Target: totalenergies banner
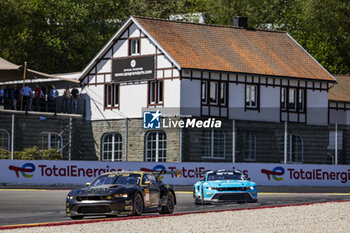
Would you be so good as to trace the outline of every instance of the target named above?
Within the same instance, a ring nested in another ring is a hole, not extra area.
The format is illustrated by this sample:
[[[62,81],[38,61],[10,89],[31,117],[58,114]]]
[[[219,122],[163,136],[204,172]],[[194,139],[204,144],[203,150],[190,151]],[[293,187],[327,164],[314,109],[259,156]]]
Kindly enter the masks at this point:
[[[279,186],[350,186],[350,165],[325,165],[275,164],[253,163],[188,163],[166,162],[162,163],[146,162],[109,162],[87,161],[69,161],[19,160],[0,160],[0,183],[11,185],[17,184],[55,185],[84,184],[91,181],[97,176],[106,172],[126,170],[149,171],[159,171],[163,169],[171,171],[180,170],[182,174],[181,178],[176,178],[175,175],[163,175],[162,178],[164,182],[177,185],[192,185],[204,176],[201,173],[209,170],[230,169],[237,169],[243,172],[245,176],[260,185]]]

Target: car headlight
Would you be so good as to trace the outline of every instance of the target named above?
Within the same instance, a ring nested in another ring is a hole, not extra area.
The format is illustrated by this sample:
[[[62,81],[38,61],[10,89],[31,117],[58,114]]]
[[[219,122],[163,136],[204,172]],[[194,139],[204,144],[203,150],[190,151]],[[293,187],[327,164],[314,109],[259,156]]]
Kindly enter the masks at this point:
[[[254,190],[254,186],[248,186],[247,189],[249,189]]]
[[[67,196],[67,199],[75,199],[77,197],[75,196]]]
[[[114,198],[127,198],[128,196],[128,194],[114,194],[114,196],[113,194]]]
[[[212,188],[211,187],[207,187],[207,190],[212,190]]]

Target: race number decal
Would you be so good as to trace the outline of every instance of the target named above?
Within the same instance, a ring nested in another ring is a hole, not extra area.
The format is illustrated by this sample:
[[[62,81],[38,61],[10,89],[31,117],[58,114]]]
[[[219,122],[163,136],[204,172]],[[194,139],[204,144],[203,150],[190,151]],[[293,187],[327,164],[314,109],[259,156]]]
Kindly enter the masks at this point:
[[[146,202],[150,202],[150,196],[149,189],[145,189],[145,194],[144,198]]]

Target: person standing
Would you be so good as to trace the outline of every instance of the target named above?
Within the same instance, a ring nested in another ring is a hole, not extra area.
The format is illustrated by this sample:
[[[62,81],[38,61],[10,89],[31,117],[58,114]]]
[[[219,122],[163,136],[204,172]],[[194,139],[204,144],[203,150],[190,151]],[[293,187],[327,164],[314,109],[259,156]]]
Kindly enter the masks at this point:
[[[17,86],[14,86],[12,90],[11,88],[11,96],[12,108],[13,110],[17,110],[17,105],[19,98],[20,94],[18,89]]]
[[[41,87],[37,84],[36,83],[36,87],[34,95],[34,101],[36,109],[34,110],[39,111],[41,110],[40,105],[42,96],[43,98],[43,93]]]
[[[23,100],[26,107],[25,108],[26,111],[31,111],[32,101],[33,92],[31,88],[27,85],[23,87],[20,93],[23,97]]]
[[[78,99],[80,99],[79,90],[78,92],[77,86],[74,86],[71,92],[72,100],[72,114],[76,114],[77,113],[77,109]]]
[[[3,105],[4,99],[4,90],[1,86],[0,93],[0,105]]]
[[[71,87],[67,86],[64,92],[63,97],[61,109],[62,114],[63,113],[69,113],[68,106],[69,108],[69,104],[71,97],[70,88]]]
[[[52,112],[56,112],[56,100],[58,96],[58,92],[55,86],[53,85],[52,84],[52,89],[51,89],[49,94],[50,104],[50,111]]]
[[[9,87],[5,87],[4,92],[4,109],[10,109],[10,100],[11,102],[10,95],[10,89]]]

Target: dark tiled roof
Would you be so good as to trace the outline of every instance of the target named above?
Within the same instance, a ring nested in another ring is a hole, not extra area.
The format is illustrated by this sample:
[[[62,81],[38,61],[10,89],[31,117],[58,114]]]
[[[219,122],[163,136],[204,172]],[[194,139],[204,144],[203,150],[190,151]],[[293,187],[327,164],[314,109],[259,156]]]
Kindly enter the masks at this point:
[[[329,91],[329,100],[338,101],[343,101],[350,102],[350,76],[348,76],[336,75],[335,77],[337,80],[337,84],[334,85]]]
[[[310,56],[285,32],[275,32],[271,31],[246,29],[226,26],[220,26],[178,22],[138,17],[134,17],[150,34],[175,60],[182,68],[223,71],[252,74],[290,77],[334,81],[333,77],[326,71]]]

